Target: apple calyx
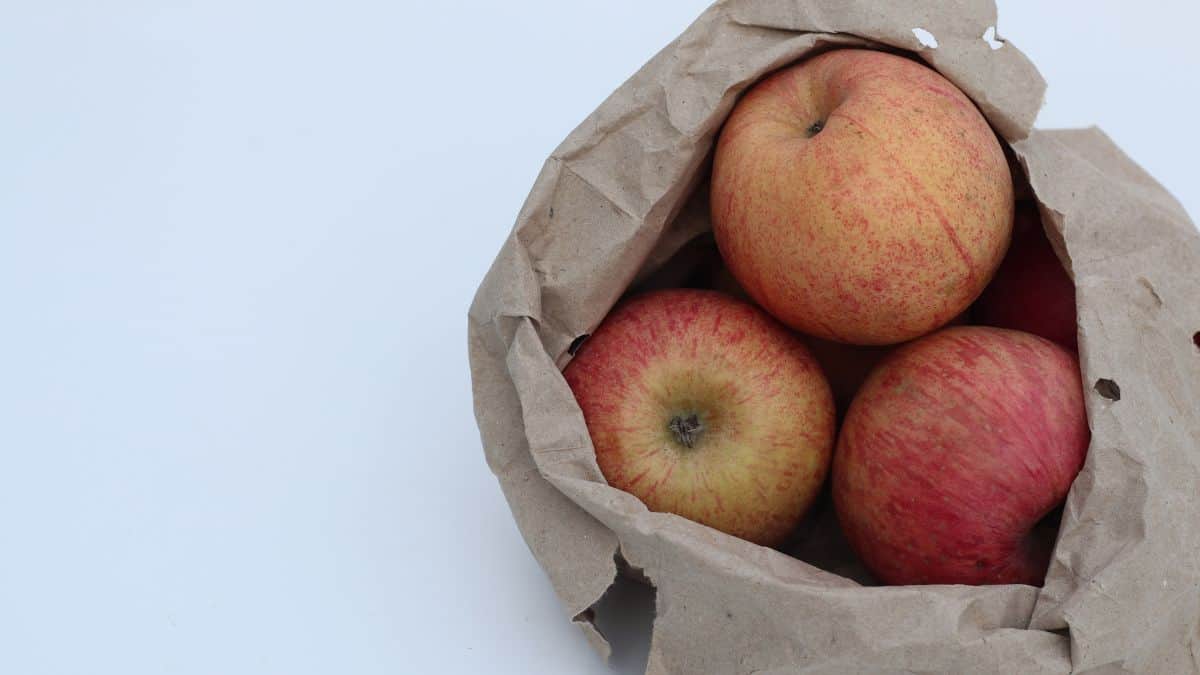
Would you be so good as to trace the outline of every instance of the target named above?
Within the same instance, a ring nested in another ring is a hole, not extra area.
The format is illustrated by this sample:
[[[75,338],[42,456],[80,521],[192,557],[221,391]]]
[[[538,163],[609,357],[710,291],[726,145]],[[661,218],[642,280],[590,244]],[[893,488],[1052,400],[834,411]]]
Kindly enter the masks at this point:
[[[811,138],[820,133],[824,128],[825,124],[825,120],[818,120],[806,129],[806,137]]]
[[[705,429],[697,414],[693,413],[686,415],[674,415],[668,423],[668,428],[672,433],[676,441],[689,449],[693,448]]]

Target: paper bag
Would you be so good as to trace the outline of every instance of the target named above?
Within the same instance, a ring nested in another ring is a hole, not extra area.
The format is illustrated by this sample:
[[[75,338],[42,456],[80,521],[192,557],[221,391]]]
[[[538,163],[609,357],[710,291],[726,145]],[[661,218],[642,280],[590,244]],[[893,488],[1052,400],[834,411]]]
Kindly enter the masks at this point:
[[[717,3],[606,100],[549,157],[469,312],[469,346],[476,414],[488,463],[498,478],[522,534],[576,623],[603,654],[608,649],[589,612],[625,563],[658,589],[648,673],[1200,673],[1200,237],[1179,204],[1098,130],[1032,131],[1045,84],[1032,64],[1012,45],[992,38],[997,15],[992,0],[878,2],[874,0],[732,0]],[[715,136],[740,93],[766,73],[824,49],[861,46],[912,51],[968,94],[1015,153],[1039,204],[1049,238],[1076,284],[1081,365],[1092,439],[1086,464],[1069,494],[1045,586],[861,586],[839,555],[795,557],[738,539],[670,514],[649,512],[637,498],[605,485],[582,416],[560,372],[580,338],[591,333],[630,285],[654,282],[709,228],[704,189]],[[926,32],[936,40],[936,48],[922,44]]]

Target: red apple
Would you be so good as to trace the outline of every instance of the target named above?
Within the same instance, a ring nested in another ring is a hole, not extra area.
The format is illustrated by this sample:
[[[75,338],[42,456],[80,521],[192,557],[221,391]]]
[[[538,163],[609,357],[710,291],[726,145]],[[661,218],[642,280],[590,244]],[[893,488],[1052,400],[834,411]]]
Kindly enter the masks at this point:
[[[745,93],[725,123],[715,150],[710,206],[715,238],[726,264],[752,298],[781,321],[805,333],[838,342],[878,345],[908,341],[946,324],[976,299],[998,267],[1009,242],[1013,210],[1013,184],[1004,151],[984,117],[965,95],[935,71],[912,60],[879,51],[848,49],[831,51],[773,74]]]
[[[816,496],[829,468],[834,436],[834,408],[828,384],[803,343],[760,309],[713,290],[678,289],[652,292],[634,297],[615,308],[575,355],[563,372],[583,413],[600,468],[610,485],[639,497],[650,510],[674,513],[758,544],[776,545],[795,527]]]
[[[978,323],[1026,331],[1046,338],[1072,349],[1077,347],[1075,287],[1047,239],[1036,206],[1030,202],[1018,205],[1012,245],[993,280],[981,296],[976,306]]]
[[[852,546],[879,580],[891,584],[937,584],[1042,583],[1052,546],[1034,532],[1039,521],[1062,502],[1084,461],[1090,436],[1076,356],[1056,344],[1025,332],[975,326],[948,328],[899,348],[874,371],[854,400],[842,427],[834,462],[832,490],[839,519]]]

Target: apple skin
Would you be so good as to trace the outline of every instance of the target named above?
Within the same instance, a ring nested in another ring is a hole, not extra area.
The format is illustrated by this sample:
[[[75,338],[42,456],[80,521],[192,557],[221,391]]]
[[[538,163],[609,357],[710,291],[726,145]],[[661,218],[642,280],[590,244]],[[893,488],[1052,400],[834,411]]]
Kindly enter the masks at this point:
[[[755,543],[776,546],[794,529],[819,492],[830,466],[834,439],[834,409],[829,386],[804,344],[761,309],[718,292],[694,289],[672,289],[638,295],[618,305],[584,343],[563,372],[582,410],[601,470],[609,484],[639,498],[652,511],[674,513]]]
[[[830,385],[838,412],[844,412],[858,389],[866,379],[870,372],[889,352],[890,347],[876,347],[845,344],[801,334],[796,334],[803,340],[820,367]],[[709,281],[712,288],[742,300],[753,301],[729,271],[727,266],[722,265],[713,272]]]
[[[1073,354],[1048,340],[1026,333],[990,327],[950,327],[897,349],[870,377],[856,396],[843,424],[834,461],[832,490],[837,513],[848,540],[874,575],[886,584],[1042,584],[1053,545],[1035,532],[1040,520],[1063,501],[1084,462],[1090,437],[1077,359]]]
[[[716,242],[733,275],[757,303],[784,323],[807,334],[840,342],[869,345],[892,344],[916,338],[946,324],[974,301],[992,277],[1008,246],[1013,216],[1013,181],[1003,149],[983,116],[963,93],[934,70],[902,57],[872,50],[844,49],[826,53],[773,74],[748,91],[727,119],[715,149],[710,208]]]
[[[1075,287],[1047,239],[1036,206],[1030,203],[1021,203],[1017,208],[1012,245],[993,279],[976,304],[976,315],[980,324],[1026,331],[1053,341],[1073,350],[1077,350],[1077,332]]]

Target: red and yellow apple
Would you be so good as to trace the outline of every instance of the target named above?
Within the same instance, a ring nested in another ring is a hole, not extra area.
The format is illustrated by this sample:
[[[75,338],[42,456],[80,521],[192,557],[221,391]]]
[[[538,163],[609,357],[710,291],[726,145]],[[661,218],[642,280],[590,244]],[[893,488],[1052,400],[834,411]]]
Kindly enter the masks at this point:
[[[976,305],[978,323],[1029,332],[1046,338],[1071,349],[1077,349],[1077,329],[1074,285],[1047,239],[1035,204],[1023,202],[1017,209],[1012,244],[990,285],[986,288]]]
[[[677,289],[641,294],[617,306],[582,346],[563,372],[583,413],[600,468],[610,485],[635,495],[652,511],[674,513],[755,543],[776,545],[792,531],[817,495],[829,469],[834,438],[834,409],[829,387],[803,342],[758,308],[715,291]]]
[[[1038,535],[1038,522],[1062,502],[1084,462],[1090,435],[1084,408],[1078,361],[1072,353],[1045,339],[1019,331],[973,326],[948,328],[899,348],[873,372],[853,401],[840,433],[833,468],[832,492],[839,519],[852,546],[879,580],[891,584],[935,584],[1042,583],[1053,544]]]
[[[879,51],[847,49],[828,52],[773,74],[746,92],[726,121],[716,147],[711,185],[710,209],[717,245],[733,275],[756,302],[787,325],[823,339],[866,345],[892,344],[912,339],[944,325],[971,305],[991,278],[1008,247],[1013,213],[1013,185],[1004,151],[984,117],[963,93],[936,71],[909,59]]]

